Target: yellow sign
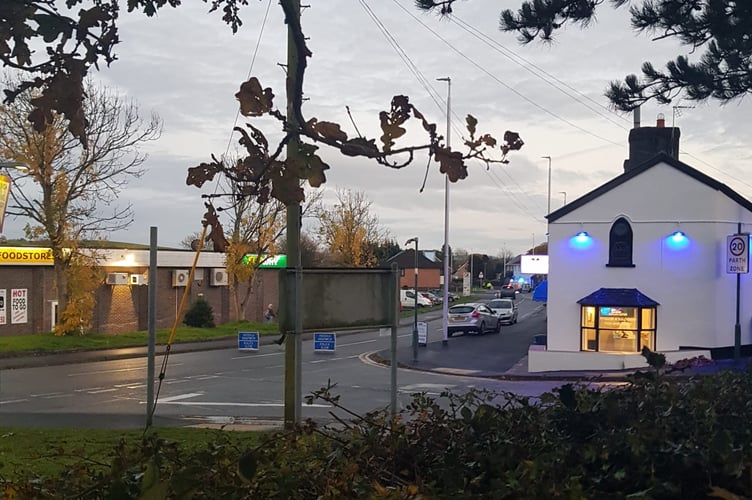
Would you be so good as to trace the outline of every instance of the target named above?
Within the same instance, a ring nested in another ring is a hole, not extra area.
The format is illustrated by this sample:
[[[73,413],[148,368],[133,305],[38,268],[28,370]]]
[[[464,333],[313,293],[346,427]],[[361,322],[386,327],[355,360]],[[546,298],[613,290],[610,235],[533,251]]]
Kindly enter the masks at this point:
[[[10,191],[11,181],[10,177],[4,175],[0,175],[0,233],[2,233],[3,225],[5,214],[6,209],[8,202]]]
[[[53,259],[52,250],[48,248],[28,247],[4,247],[0,246],[0,265],[53,265]]]

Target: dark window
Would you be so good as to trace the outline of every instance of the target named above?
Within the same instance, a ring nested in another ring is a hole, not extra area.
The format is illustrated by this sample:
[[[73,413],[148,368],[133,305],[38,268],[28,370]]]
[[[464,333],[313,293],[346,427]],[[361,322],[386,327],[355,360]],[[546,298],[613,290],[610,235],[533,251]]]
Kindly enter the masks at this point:
[[[625,218],[619,218],[612,226],[609,235],[609,261],[607,266],[612,267],[635,267],[632,260],[633,244],[633,233],[630,225]]]

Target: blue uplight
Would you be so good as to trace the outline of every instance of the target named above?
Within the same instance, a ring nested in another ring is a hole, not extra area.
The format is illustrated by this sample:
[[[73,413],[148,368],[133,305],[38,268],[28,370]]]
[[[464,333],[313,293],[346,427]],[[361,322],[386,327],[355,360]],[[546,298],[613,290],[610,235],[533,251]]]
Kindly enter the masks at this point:
[[[585,231],[581,231],[571,238],[569,243],[570,247],[581,250],[588,248],[592,245],[593,241],[590,235]]]
[[[689,239],[684,232],[678,230],[673,233],[667,237],[666,242],[668,247],[674,250],[678,250],[686,248],[689,244]]]

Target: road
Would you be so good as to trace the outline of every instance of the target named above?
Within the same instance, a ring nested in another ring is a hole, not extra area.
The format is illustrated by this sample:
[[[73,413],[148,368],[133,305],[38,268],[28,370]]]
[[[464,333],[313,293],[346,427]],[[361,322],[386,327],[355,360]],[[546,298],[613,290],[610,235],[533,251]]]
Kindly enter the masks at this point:
[[[134,358],[0,371],[0,426],[40,426],[124,428],[144,426],[146,410],[146,358]],[[159,394],[154,423],[181,425],[198,422],[281,421],[283,413],[284,354],[282,347],[265,344],[257,353],[228,349],[171,355]],[[504,372],[524,357],[532,337],[545,329],[545,310],[526,296],[518,300],[520,313],[518,324],[503,327],[501,335],[471,335],[451,337],[448,347],[441,347],[441,312],[424,314],[420,320],[428,322],[429,346],[419,348],[417,367],[430,369],[443,368],[442,372],[406,369],[398,370],[398,403],[403,409],[414,393],[425,392],[436,395],[445,390],[464,392],[474,387],[535,396],[563,383],[554,381],[512,381],[466,376],[483,372]],[[327,385],[331,381],[345,408],[360,414],[390,405],[390,371],[388,367],[370,361],[369,354],[388,355],[389,339],[375,330],[338,337],[335,353],[314,353],[311,342],[304,342],[302,364],[303,396]],[[331,418],[331,412],[340,416],[345,414],[320,401],[303,407],[302,416],[324,421]],[[398,358],[411,360],[412,325],[407,324],[398,331]],[[162,366],[160,356],[157,360],[157,370]]]

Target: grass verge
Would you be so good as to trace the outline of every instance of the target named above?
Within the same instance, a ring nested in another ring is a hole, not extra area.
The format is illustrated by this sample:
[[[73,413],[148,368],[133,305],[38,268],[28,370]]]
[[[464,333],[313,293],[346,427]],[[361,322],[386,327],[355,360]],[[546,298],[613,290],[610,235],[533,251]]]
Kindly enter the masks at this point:
[[[140,444],[143,434],[143,430],[44,429],[6,428],[0,427],[0,479],[13,480],[44,476],[50,477],[58,475],[73,466],[84,461],[94,464],[101,464],[103,470],[107,470],[115,456],[115,448],[124,439],[127,446],[137,448]],[[204,450],[221,436],[229,440],[228,444],[243,450],[257,445],[264,431],[231,431],[216,429],[192,428],[158,428],[149,432],[164,439],[176,442],[185,450]]]

